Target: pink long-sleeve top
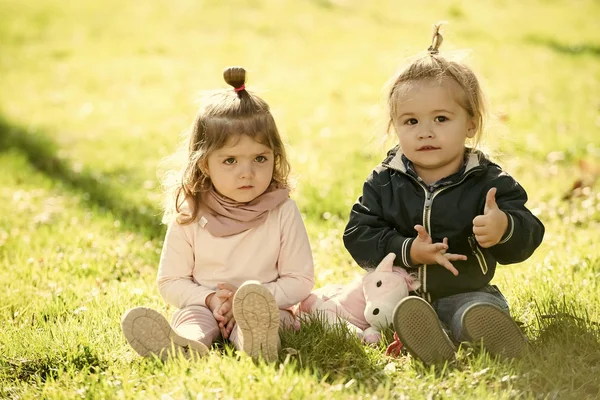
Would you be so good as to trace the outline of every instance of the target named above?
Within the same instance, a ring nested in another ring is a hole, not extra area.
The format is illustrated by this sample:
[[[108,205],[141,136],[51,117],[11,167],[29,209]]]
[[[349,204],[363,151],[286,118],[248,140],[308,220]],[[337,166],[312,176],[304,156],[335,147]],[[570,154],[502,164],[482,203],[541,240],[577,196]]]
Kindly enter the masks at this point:
[[[247,280],[259,280],[273,295],[280,309],[289,308],[307,297],[314,286],[314,265],[308,236],[299,211],[294,201],[289,198],[270,212],[262,224],[238,234],[225,237],[214,237],[196,221],[185,226],[173,221],[168,227],[162,251],[157,279],[160,294],[170,304],[180,309],[193,305],[205,305],[207,295],[215,292],[218,283],[226,282],[238,287]]]

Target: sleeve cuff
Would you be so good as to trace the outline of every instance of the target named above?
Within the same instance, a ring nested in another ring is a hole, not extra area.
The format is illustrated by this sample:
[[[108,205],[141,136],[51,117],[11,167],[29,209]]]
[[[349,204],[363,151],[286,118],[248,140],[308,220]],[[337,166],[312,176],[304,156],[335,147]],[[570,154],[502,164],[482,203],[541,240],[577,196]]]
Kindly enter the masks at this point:
[[[513,235],[514,229],[514,222],[513,218],[510,213],[505,212],[508,218],[508,225],[506,231],[501,239],[497,244],[503,244],[510,240]]]
[[[416,268],[419,266],[411,263],[410,250],[413,242],[416,238],[409,238],[397,237],[391,242],[386,253],[394,252],[396,255],[395,265],[401,266],[404,268]]]

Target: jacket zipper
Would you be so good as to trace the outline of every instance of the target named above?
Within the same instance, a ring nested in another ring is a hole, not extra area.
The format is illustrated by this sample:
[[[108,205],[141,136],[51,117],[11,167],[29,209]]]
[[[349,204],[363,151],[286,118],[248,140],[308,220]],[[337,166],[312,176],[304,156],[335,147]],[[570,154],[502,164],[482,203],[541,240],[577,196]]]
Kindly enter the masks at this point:
[[[431,192],[418,180],[406,172],[395,169],[397,171],[409,177],[417,183],[425,191],[425,200],[423,214],[423,225],[426,231],[432,236],[430,219],[432,204],[435,197],[440,193],[449,188],[459,185],[471,174],[481,169],[476,167],[465,173],[460,181],[450,185],[443,187],[437,191]],[[418,273],[422,286],[420,289],[423,298],[427,295],[429,297],[431,296],[427,292],[427,264],[423,264],[418,269]],[[483,255],[479,249],[476,246],[479,256],[473,251],[477,259],[484,274],[486,274],[488,269],[487,264]],[[469,242],[471,245],[471,235],[469,238]]]
[[[487,263],[483,254],[476,242],[476,240],[473,236],[469,236],[468,239],[473,254],[477,259],[479,264],[482,272],[484,275],[488,273],[488,268]]]

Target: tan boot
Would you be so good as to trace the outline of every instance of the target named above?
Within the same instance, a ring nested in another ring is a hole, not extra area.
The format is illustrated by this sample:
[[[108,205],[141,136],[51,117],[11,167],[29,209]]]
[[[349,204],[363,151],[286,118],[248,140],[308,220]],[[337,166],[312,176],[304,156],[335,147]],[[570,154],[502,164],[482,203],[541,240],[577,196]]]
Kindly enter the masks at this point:
[[[261,357],[268,362],[275,362],[278,358],[278,350],[280,346],[279,330],[280,318],[279,309],[272,294],[257,281],[247,281],[239,287],[233,298],[233,314],[238,327],[240,349],[256,360]]]
[[[208,353],[208,349],[203,343],[182,337],[173,330],[167,320],[159,313],[152,309],[144,307],[137,307],[127,311],[122,318],[121,324],[122,330],[128,342],[135,351],[142,356],[147,357],[154,354],[164,360],[171,356],[181,353],[187,358],[191,358],[195,354],[198,356],[202,356]]]

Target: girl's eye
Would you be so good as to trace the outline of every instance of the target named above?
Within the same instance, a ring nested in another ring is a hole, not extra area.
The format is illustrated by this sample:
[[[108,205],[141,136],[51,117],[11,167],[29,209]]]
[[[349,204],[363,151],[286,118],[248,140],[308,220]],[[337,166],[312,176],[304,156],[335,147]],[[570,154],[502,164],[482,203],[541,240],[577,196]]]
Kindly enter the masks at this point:
[[[411,118],[407,120],[406,119],[405,124],[410,125],[416,125],[418,122],[418,120],[414,118]]]
[[[231,165],[235,163],[235,159],[232,157],[226,159],[222,162],[227,165]]]
[[[257,156],[255,159],[255,161],[259,163],[263,163],[267,161],[267,158],[266,157],[261,155],[262,156]]]
[[[444,122],[448,120],[448,118],[444,116],[438,116],[436,117],[435,118],[435,122]]]

